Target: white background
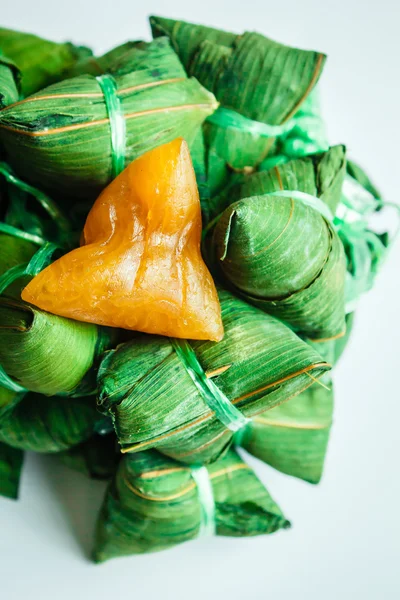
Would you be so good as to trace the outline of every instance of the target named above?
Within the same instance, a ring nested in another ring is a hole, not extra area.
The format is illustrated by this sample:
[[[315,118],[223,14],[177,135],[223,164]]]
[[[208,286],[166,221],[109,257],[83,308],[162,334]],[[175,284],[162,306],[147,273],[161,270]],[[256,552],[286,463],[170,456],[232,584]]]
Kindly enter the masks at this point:
[[[400,372],[399,273],[400,247],[397,243],[378,280],[375,288],[360,304],[354,336],[336,375],[336,415],[323,481],[317,488],[287,477],[257,463],[258,472],[293,524],[293,529],[262,538],[238,540],[225,538],[202,539],[159,554],[121,559],[96,567],[88,561],[93,526],[105,485],[89,481],[67,469],[58,467],[52,458],[27,457],[19,502],[0,499],[0,596],[5,600],[55,600],[155,599],[284,600],[294,598],[312,600],[390,600],[400,597],[399,557],[400,523],[399,447],[400,403],[398,380]],[[256,29],[285,43],[322,50],[330,56],[321,82],[324,108],[332,143],[345,142],[351,154],[369,170],[388,199],[398,202],[400,166],[399,161],[399,111],[400,7],[394,0],[367,1],[359,0],[250,0],[242,1],[202,0],[197,2],[173,0],[148,2],[89,0],[1,0],[1,25],[32,31],[61,41],[67,38],[90,45],[99,52],[128,39],[149,38],[147,14],[178,17],[237,31]]]

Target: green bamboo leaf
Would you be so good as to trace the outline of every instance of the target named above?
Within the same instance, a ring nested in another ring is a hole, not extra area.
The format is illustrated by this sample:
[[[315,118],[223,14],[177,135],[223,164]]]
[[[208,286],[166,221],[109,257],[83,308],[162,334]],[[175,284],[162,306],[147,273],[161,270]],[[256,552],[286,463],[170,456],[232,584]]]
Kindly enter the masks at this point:
[[[44,453],[60,452],[89,439],[93,434],[97,424],[103,420],[102,416],[96,409],[94,397],[77,398],[49,397],[32,393],[28,393],[13,407],[3,414],[0,423],[0,440],[14,448]]]
[[[0,110],[18,100],[20,92],[20,81],[21,75],[19,69],[12,60],[2,54],[0,45]]]
[[[94,325],[71,320],[47,313],[17,300],[0,296],[0,363],[11,378],[27,389],[49,395],[64,393],[77,394],[84,394],[89,391],[85,388],[76,389],[93,364],[97,355],[105,349],[103,340],[100,340],[100,329]],[[95,392],[95,386],[89,392]],[[101,347],[97,347],[100,341]]]
[[[320,152],[326,152],[329,148],[329,142],[325,124],[322,117],[319,91],[318,87],[315,87],[292,118],[293,126],[288,132],[279,137],[276,143],[276,147],[259,166],[259,170],[268,170],[277,165],[288,161],[297,158]]]
[[[10,390],[0,385],[0,428],[1,426],[1,420],[4,415],[18,403],[23,397],[26,393],[15,392],[17,391]]]
[[[262,414],[253,418],[250,424],[246,426],[239,444],[250,453],[280,471],[289,475],[303,479],[312,483],[318,483],[321,477],[332,423],[333,407],[333,395],[332,384],[330,381],[328,390],[316,383],[297,397]]]
[[[124,457],[106,495],[97,526],[94,551],[94,561],[101,562],[115,557],[163,550],[198,537],[201,531],[202,513],[201,493],[190,469],[153,451]],[[212,487],[212,501],[215,514],[215,531],[217,535],[241,537],[272,533],[289,525],[279,508],[254,473],[234,452],[230,451],[225,457],[207,467],[208,477]]]
[[[153,67],[153,58],[158,57],[165,68],[167,63],[167,57],[164,52],[162,47],[166,45],[166,40],[162,40],[158,45],[150,45],[142,41],[129,41],[112,49],[103,55],[98,57],[92,56],[87,57],[75,64],[68,74],[69,77],[74,77],[79,75],[88,74],[96,76],[107,73],[123,75],[121,74],[128,74],[134,70]],[[170,77],[181,77],[184,72],[180,63],[172,53],[169,56],[170,59],[168,68]]]
[[[96,434],[88,440],[63,452],[58,453],[54,456],[71,469],[78,471],[89,477],[96,479],[110,479],[114,474],[121,455],[117,448],[117,443],[114,434],[102,435]]]
[[[7,151],[10,164],[21,177],[38,185],[42,189],[58,192],[63,189],[65,194],[73,199],[95,197],[112,178],[112,152],[109,116],[101,86],[94,76],[82,75],[51,86],[0,113],[0,138]],[[114,76],[126,126],[126,142],[125,165],[146,152],[179,136],[184,137],[190,145],[205,118],[213,112],[217,106],[214,96],[206,90],[194,79],[188,79],[177,57],[165,38],[148,44],[141,44],[135,51],[133,70],[125,74]]]
[[[283,190],[298,190],[320,198],[328,206],[334,215],[341,198],[342,188],[346,170],[346,148],[342,145],[337,145],[324,152],[296,159],[283,164],[276,165],[274,168],[260,171],[242,178],[231,191],[229,201],[233,201],[252,196]]]
[[[260,172],[250,176],[238,186],[237,195],[243,199],[233,203],[224,211],[215,228],[213,239],[215,259],[224,277],[245,299],[289,324],[297,331],[313,339],[333,338],[345,334],[345,298],[344,293],[346,266],[343,246],[335,230],[322,214],[296,197],[296,191],[318,197],[331,207],[336,205],[340,196],[345,166],[343,147],[337,147],[324,154],[300,159],[278,166],[267,172]],[[293,191],[293,197],[279,195],[280,191]]]
[[[352,160],[347,160],[347,173],[357,181],[367,191],[377,200],[381,200],[382,198],[380,191],[376,187],[362,167]]]
[[[18,497],[19,484],[23,461],[23,453],[21,450],[13,448],[5,444],[0,442],[0,495],[13,499],[17,499]]]
[[[21,84],[23,96],[27,96],[63,78],[63,74],[78,61],[92,54],[91,50],[82,46],[76,46],[71,43],[58,43],[41,38],[35,35],[3,28],[0,28],[0,50],[12,60],[18,67],[22,74]]]
[[[213,92],[223,108],[235,111],[244,117],[271,126],[284,124],[297,112],[312,90],[322,71],[326,56],[316,52],[300,50],[280,44],[259,34],[247,32],[240,35],[206,27],[159,17],[150,17],[153,37],[168,35],[188,74],[195,77],[208,89]],[[245,126],[234,127],[215,123],[214,119],[204,127],[209,154],[208,163],[210,189],[212,196],[229,181],[230,173],[228,167],[239,170],[253,169],[267,156],[278,150],[274,144],[274,134],[267,135],[247,130]]]
[[[7,224],[57,244],[63,247],[73,244],[79,240],[74,238],[70,222],[56,203],[40,190],[26,183],[16,176],[7,163],[0,161],[0,195],[5,204],[2,219]]]
[[[134,339],[105,354],[98,373],[99,407],[112,417],[117,436],[124,452],[155,448],[174,458],[190,464],[212,461],[226,450],[233,434],[216,416],[204,399],[174,348],[173,342],[168,338],[138,334]],[[203,370],[245,417],[252,417],[294,396],[312,384],[314,379],[330,368],[311,347],[298,338],[291,330],[277,320],[221,290],[220,298],[225,335],[220,343],[196,341],[190,343]]]
[[[12,235],[0,233],[0,276],[9,269],[18,265],[27,263],[32,257],[38,249],[37,245],[27,240],[22,239]],[[7,295],[19,298],[21,291],[28,281],[27,277],[14,281],[7,289]]]

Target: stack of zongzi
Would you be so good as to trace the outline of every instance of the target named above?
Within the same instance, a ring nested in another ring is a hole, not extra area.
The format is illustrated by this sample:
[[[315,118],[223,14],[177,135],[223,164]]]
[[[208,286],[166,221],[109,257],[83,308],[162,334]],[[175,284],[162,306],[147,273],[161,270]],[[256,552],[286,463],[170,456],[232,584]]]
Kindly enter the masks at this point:
[[[256,33],[237,34],[152,16],[153,42],[129,41],[96,58],[88,48],[45,40],[36,36],[0,28],[0,495],[17,498],[24,451],[52,454],[57,460],[87,476],[110,480],[96,528],[93,559],[100,562],[114,557],[162,550],[203,535],[250,536],[275,532],[290,525],[261,482],[235,450],[240,447],[277,470],[316,484],[322,475],[334,410],[332,370],[348,342],[359,297],[371,288],[393,239],[392,231],[374,231],[373,217],[387,205],[362,169],[347,159],[344,145],[329,147],[316,86],[326,59],[322,53],[291,48]]]

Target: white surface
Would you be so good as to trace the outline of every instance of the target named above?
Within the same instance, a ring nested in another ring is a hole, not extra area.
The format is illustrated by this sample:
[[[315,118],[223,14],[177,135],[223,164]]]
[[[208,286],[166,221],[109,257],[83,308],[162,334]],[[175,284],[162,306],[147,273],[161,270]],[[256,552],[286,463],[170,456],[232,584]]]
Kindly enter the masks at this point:
[[[93,524],[104,487],[56,465],[52,459],[29,456],[25,466],[19,503],[0,499],[0,597],[6,600],[51,600],[155,599],[284,600],[294,598],[312,600],[393,600],[400,597],[398,569],[400,529],[399,440],[400,405],[399,390],[399,276],[400,244],[396,246],[374,289],[361,303],[353,339],[336,373],[336,416],[323,481],[317,488],[284,476],[258,463],[258,472],[293,524],[293,528],[270,537],[242,540],[215,538],[190,543],[160,554],[122,559],[94,567],[84,556],[90,547]],[[235,30],[256,29],[283,42],[324,51],[330,56],[322,81],[323,100],[332,142],[345,142],[353,156],[371,172],[388,199],[398,201],[398,148],[400,133],[398,113],[400,45],[398,35],[400,8],[394,0],[364,3],[360,0],[284,0],[236,1],[202,0],[194,7],[190,1],[119,1],[69,0],[63,3],[52,0],[2,0],[1,25],[29,30],[56,39],[72,38],[102,51],[129,38],[150,37],[146,17],[150,13],[182,18]]]

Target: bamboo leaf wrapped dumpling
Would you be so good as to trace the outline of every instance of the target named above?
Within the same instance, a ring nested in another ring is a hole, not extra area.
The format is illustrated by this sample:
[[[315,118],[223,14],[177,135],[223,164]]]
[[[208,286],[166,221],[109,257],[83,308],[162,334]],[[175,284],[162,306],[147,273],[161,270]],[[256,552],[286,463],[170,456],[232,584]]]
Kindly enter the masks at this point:
[[[0,46],[0,110],[9,105],[18,101],[20,93],[20,79],[21,75],[18,68],[13,61],[3,54]]]
[[[334,403],[333,383],[329,373],[319,382],[314,384],[293,399],[255,417],[235,434],[234,442],[258,458],[282,472],[305,480],[312,483],[318,483],[322,475],[332,422]],[[349,313],[346,317],[346,334],[340,338],[318,343],[307,340],[329,364],[335,365],[340,358],[348,342],[352,330],[354,315]]]
[[[287,400],[304,390],[330,367],[313,349],[279,321],[224,291],[220,291],[220,298],[225,334],[224,339],[217,344],[210,342],[181,342],[158,336],[139,335],[105,355],[98,371],[99,408],[106,414],[112,417],[116,433],[123,452],[154,448],[182,462],[196,464],[212,461],[225,452],[231,441],[233,432],[246,422],[246,417],[253,417]],[[211,399],[204,379],[212,381],[217,390],[213,389]],[[229,414],[221,410],[221,402]],[[198,360],[199,366],[193,365]]]
[[[30,282],[21,295],[24,300],[52,313],[79,320],[116,327],[187,338],[219,340],[223,334],[219,303],[213,280],[204,263],[200,253],[201,220],[200,205],[195,177],[187,145],[183,139],[177,139],[147,153],[129,165],[100,195],[88,216],[83,234],[84,245],[65,255],[45,269]]]
[[[24,395],[20,401],[6,411],[0,420],[0,441],[18,449],[43,453],[50,453],[64,451],[90,438],[104,418],[96,409],[95,399],[91,397],[80,398],[50,397],[33,393],[29,393]]]
[[[95,377],[90,371],[97,359],[110,343],[110,334],[94,325],[63,318],[37,309],[23,302],[0,296],[0,363],[8,375],[21,386],[29,390],[49,395],[64,394],[80,396],[95,392]]]
[[[280,44],[257,33],[247,32],[241,35],[211,28],[159,17],[150,17],[153,37],[168,35],[188,74],[195,77],[208,89],[214,93],[221,106],[204,127],[209,153],[209,176],[212,195],[220,186],[225,184],[228,176],[227,165],[236,170],[255,168],[268,155],[276,151],[273,143],[275,135],[281,135],[293,126],[288,122],[306,99],[320,76],[326,57],[321,53],[296,49]]]
[[[243,430],[239,432],[236,442],[250,453],[280,471],[313,483],[318,483],[321,477],[332,423],[333,407],[333,391],[331,381],[328,389],[315,384],[295,398],[253,418]]]
[[[90,324],[83,323],[53,315],[35,308],[19,300],[22,289],[32,277],[23,274],[28,270],[27,266],[37,260],[42,250],[37,251],[38,243],[30,240],[36,238],[10,226],[10,231],[14,235],[0,234],[0,288],[3,294],[0,298],[0,363],[3,373],[11,379],[5,382],[2,373],[0,376],[2,384],[33,391],[49,395],[62,394],[84,396],[96,391],[96,365],[100,356],[109,345],[114,336],[113,331]]]
[[[165,38],[147,44],[139,42],[132,59],[132,70],[104,79],[83,75],[57,83],[0,112],[0,142],[5,146],[10,164],[21,177],[45,190],[54,191],[73,198],[94,198],[116,174],[116,163],[122,163],[122,167],[151,149],[181,136],[190,144],[204,120],[218,107],[215,98],[194,79],[188,79],[178,58]],[[115,102],[120,110],[108,110],[109,102]]]
[[[345,289],[346,266],[343,246],[327,215],[330,207],[333,212],[339,200],[345,170],[344,147],[337,147],[325,154],[299,159],[250,176],[238,188],[237,193],[242,199],[232,204],[223,212],[216,225],[213,236],[215,261],[224,277],[245,299],[289,324],[297,331],[312,339],[322,339],[338,337],[345,333]]]
[[[201,535],[214,533],[218,535],[240,537],[272,533],[289,525],[279,508],[251,469],[232,451],[218,461],[197,471],[184,466],[153,451],[148,451],[123,458],[114,479],[106,495],[97,525],[93,558],[98,563],[115,557],[164,550],[183,542],[195,539]]]
[[[64,73],[77,62],[92,54],[91,49],[81,46],[76,46],[70,42],[59,43],[44,39],[32,34],[0,28],[0,51],[13,60],[20,70],[22,75],[21,82],[21,90],[24,97],[29,95],[63,78]]]

